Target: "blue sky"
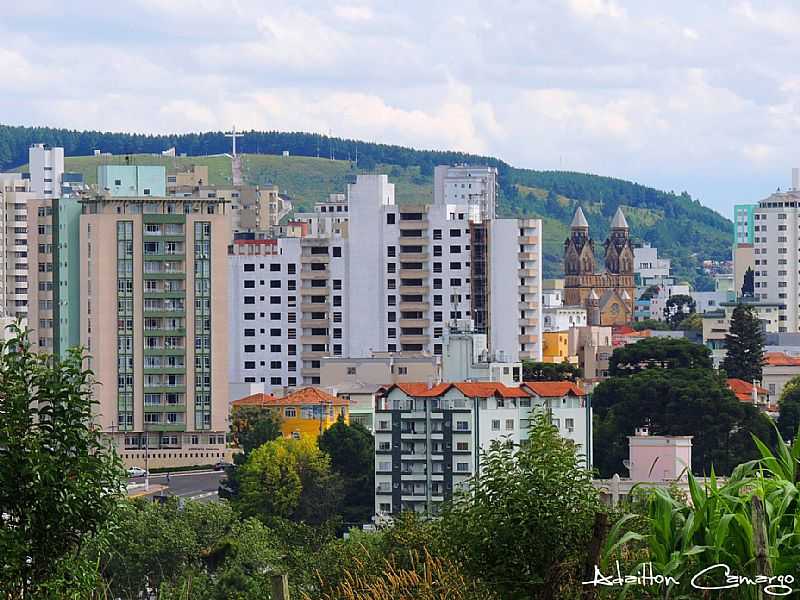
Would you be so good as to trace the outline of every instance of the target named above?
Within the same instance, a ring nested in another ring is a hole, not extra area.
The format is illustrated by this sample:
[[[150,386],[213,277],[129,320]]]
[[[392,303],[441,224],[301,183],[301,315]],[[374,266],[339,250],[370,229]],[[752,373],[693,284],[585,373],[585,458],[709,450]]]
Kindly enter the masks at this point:
[[[230,0],[130,0],[124,3],[41,0],[6,4],[0,24],[0,67],[5,83],[0,99],[0,122],[140,132],[183,132],[231,127],[311,131],[424,148],[453,149],[492,154],[520,167],[575,170],[625,178],[668,190],[685,191],[729,217],[733,203],[755,201],[790,182],[790,167],[800,165],[800,82],[799,59],[800,6],[791,2],[729,2],[596,0],[337,2]]]

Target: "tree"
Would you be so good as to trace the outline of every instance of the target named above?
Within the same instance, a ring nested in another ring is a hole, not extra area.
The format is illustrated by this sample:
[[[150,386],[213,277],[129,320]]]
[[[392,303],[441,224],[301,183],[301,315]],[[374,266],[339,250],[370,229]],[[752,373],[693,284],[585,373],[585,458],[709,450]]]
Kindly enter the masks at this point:
[[[546,415],[540,414],[535,417],[526,445],[517,446],[507,441],[495,441],[488,450],[482,453],[480,477],[471,479],[467,488],[457,493],[452,502],[442,509],[440,538],[452,557],[458,559],[468,573],[480,573],[483,580],[505,599],[572,597],[568,592],[580,589],[580,572],[596,514],[602,510],[590,473],[583,465],[572,442],[561,437]]]
[[[645,369],[658,368],[674,369],[679,368],[689,368],[710,369],[713,365],[709,349],[702,345],[693,343],[684,339],[662,338],[647,338],[634,343],[618,348],[614,350],[609,360],[609,376],[618,377],[640,372]]]
[[[88,583],[94,571],[91,564],[80,561],[80,549],[92,539],[114,514],[121,494],[122,464],[98,429],[92,425],[96,402],[92,397],[93,374],[84,367],[85,356],[80,349],[72,349],[61,362],[50,355],[32,352],[27,332],[14,324],[11,339],[0,344],[0,499],[0,555],[3,561],[0,570],[0,586],[10,597],[65,596],[79,593],[75,588]]]
[[[330,457],[319,449],[312,438],[305,437],[300,439],[281,438],[267,443],[254,450],[239,469],[240,490],[235,505],[245,517],[253,516],[269,521],[273,517],[314,524],[321,523],[337,515],[341,493],[341,481],[331,473]]]
[[[693,435],[692,470],[697,474],[710,473],[712,465],[717,473],[728,473],[737,464],[755,457],[757,453],[750,436],[751,432],[765,440],[773,437],[773,429],[769,420],[755,406],[739,401],[727,386],[723,377],[711,368],[650,368],[642,371],[609,378],[595,388],[592,399],[596,417],[594,457],[594,465],[604,477],[609,477],[616,473],[624,474],[622,461],[628,457],[628,438],[638,427],[647,426],[653,435]]]
[[[658,321],[654,319],[643,319],[643,320],[632,323],[631,326],[634,330],[639,331],[648,330],[670,330],[669,324],[662,321]]]
[[[669,297],[667,301],[663,312],[665,320],[669,323],[672,329],[676,329],[685,318],[691,314],[695,314],[696,304],[694,300],[691,296],[683,294],[677,294]]]
[[[726,356],[721,365],[721,369],[725,371],[729,378],[737,378],[746,381],[761,381],[762,373],[764,338],[762,326],[752,307],[740,303],[734,308],[729,328],[729,332],[725,337]]]
[[[530,360],[523,360],[523,381],[570,381],[575,382],[582,374],[580,368],[568,362],[556,363],[550,363],[538,362]]]
[[[689,315],[684,319],[680,323],[677,328],[678,330],[687,331],[702,332],[702,316],[696,312]]]
[[[253,450],[268,442],[281,437],[280,417],[272,409],[252,406],[234,408],[231,417],[231,431],[233,440],[243,451],[246,456]]]
[[[345,424],[341,415],[336,423],[325,431],[318,439],[318,445],[321,450],[330,456],[332,471],[340,475],[343,486],[343,496],[342,517],[347,522],[367,523],[374,512],[374,436],[360,424]]]
[[[788,440],[793,440],[797,435],[800,424],[800,376],[795,376],[787,382],[782,391],[779,401],[779,417],[777,423],[778,430],[783,439]]]
[[[645,290],[640,297],[641,300],[650,300],[660,292],[659,286],[655,285],[649,285]]]
[[[754,272],[752,268],[748,267],[744,274],[743,279],[743,284],[741,290],[741,295],[744,297],[748,297],[752,298],[754,295]]]

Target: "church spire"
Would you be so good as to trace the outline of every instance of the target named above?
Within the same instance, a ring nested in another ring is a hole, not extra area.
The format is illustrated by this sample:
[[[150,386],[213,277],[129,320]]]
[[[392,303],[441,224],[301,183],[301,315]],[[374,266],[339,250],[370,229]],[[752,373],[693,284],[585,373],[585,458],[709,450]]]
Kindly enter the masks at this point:
[[[570,226],[571,229],[584,228],[588,229],[589,225],[580,206],[578,206]]]
[[[618,207],[615,214],[611,224],[611,229],[623,229],[628,230],[629,228],[627,221],[620,207]]]

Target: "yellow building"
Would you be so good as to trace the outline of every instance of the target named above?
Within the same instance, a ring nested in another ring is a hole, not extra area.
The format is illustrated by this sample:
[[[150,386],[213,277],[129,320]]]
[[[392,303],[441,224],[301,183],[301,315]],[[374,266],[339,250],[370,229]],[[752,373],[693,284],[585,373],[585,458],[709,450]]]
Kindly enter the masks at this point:
[[[569,356],[569,337],[567,331],[556,331],[554,332],[544,332],[543,339],[542,362],[549,363],[560,363],[567,362],[577,365],[578,359],[577,355]]]
[[[337,422],[338,418],[342,416],[345,423],[349,424],[349,400],[334,396],[318,388],[307,387],[301,388],[285,397],[281,398],[263,393],[254,394],[233,402],[231,407],[235,411],[240,408],[251,407],[266,408],[277,412],[280,418],[282,436],[298,439],[302,437],[316,437]]]

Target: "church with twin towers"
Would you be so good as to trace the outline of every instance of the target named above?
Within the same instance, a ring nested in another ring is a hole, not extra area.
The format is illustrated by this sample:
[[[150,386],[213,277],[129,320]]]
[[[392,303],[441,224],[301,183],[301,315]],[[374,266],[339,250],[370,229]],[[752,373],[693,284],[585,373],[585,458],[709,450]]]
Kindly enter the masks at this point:
[[[594,241],[589,234],[589,225],[582,210],[578,206],[571,223],[569,237],[565,240],[564,265],[565,274],[564,291],[564,305],[586,307],[588,324],[608,326],[625,324],[633,321],[635,288],[634,279],[634,253],[629,234],[629,227],[622,210],[618,208],[612,220],[608,237],[603,244],[604,252],[604,269],[598,270],[594,249]]]

